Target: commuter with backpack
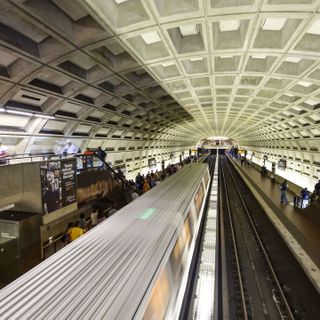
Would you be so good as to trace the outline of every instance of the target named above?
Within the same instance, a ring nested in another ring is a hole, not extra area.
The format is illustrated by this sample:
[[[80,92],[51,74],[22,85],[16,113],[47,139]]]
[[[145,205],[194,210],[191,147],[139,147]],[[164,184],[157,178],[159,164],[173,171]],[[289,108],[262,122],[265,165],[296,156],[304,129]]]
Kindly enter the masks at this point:
[[[281,197],[281,203],[289,204],[288,203],[288,202],[286,194],[287,188],[288,190],[287,180],[283,180],[285,181],[280,185]]]

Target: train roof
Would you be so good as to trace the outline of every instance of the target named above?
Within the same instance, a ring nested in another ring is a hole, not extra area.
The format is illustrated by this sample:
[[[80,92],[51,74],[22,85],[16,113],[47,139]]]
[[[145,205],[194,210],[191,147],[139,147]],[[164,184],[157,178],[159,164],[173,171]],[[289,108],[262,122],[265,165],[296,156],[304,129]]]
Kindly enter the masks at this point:
[[[63,319],[67,318],[84,319],[94,318],[123,319],[133,317],[140,303],[150,288],[156,272],[161,267],[169,245],[177,235],[177,231],[181,226],[189,206],[207,169],[207,165],[195,163],[186,166],[151,190],[120,210],[114,215],[37,266],[0,291],[0,318],[31,319]]]

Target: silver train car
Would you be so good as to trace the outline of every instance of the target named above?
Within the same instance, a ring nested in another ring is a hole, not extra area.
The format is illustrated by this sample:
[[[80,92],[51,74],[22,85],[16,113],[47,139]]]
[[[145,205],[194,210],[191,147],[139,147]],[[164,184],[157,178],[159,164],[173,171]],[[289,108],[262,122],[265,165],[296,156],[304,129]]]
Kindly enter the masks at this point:
[[[25,274],[0,291],[0,319],[34,319],[38,320],[65,319],[177,319],[181,307],[189,269],[201,220],[210,178],[207,164],[194,163],[186,166],[151,190],[120,210],[114,215]]]

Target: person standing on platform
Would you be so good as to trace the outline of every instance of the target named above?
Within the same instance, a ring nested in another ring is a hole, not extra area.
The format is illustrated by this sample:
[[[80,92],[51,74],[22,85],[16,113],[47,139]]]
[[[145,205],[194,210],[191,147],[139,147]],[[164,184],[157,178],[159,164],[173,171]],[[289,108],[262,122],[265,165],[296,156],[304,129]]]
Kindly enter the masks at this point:
[[[318,195],[320,195],[320,180],[315,184],[314,189],[314,193]]]
[[[92,211],[91,216],[90,214],[91,222],[92,227],[95,227],[98,223],[98,217],[99,211],[98,213],[98,208],[93,208]]]
[[[88,228],[87,222],[85,218],[85,214],[83,213],[81,213],[80,216],[80,229],[81,227],[84,231],[85,233],[87,230],[87,226]]]
[[[141,192],[142,192],[143,188],[143,184],[144,180],[140,173],[137,174],[139,175],[137,175],[135,180],[137,189]]]
[[[240,158],[241,164],[241,168],[243,166],[245,159],[245,158],[242,154]]]
[[[283,203],[288,204],[288,202],[286,194],[287,188],[288,190],[287,180],[283,180],[285,181],[280,185],[281,197],[281,203]]]
[[[6,157],[7,158],[8,156],[8,148],[4,146],[3,145],[1,141],[0,142],[0,165],[3,165],[7,163]]]
[[[308,204],[310,196],[309,197],[309,192],[307,188],[304,188],[301,192],[300,194],[302,198],[302,203],[301,208],[306,208]]]
[[[77,221],[73,224],[75,225],[68,230],[69,236],[70,243],[71,242],[75,240],[84,234],[84,230],[80,227],[80,223],[81,222]]]

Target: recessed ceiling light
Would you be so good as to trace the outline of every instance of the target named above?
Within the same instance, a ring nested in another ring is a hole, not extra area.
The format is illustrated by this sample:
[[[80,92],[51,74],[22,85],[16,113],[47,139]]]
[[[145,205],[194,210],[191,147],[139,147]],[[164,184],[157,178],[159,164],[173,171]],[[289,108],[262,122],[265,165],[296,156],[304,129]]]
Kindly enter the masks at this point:
[[[317,104],[318,104],[318,102],[314,100],[310,99],[306,100],[305,103],[306,103],[313,106]]]
[[[232,55],[223,55],[225,56],[220,56],[220,59],[231,59],[235,57]]]
[[[318,19],[317,21],[316,19],[308,30],[307,33],[312,34],[320,35],[320,20]]]
[[[302,59],[303,58],[295,57],[286,57],[284,60],[284,61],[294,63],[299,63]]]
[[[188,25],[184,25],[179,27],[180,32],[182,36],[184,36],[195,35],[199,33],[199,26],[196,24],[190,24]]]
[[[120,4],[124,2],[127,2],[129,0],[113,0],[118,4]]]
[[[219,27],[221,32],[231,31],[235,31],[239,29],[240,25],[240,20],[223,20],[219,22]]]
[[[264,20],[262,24],[262,30],[269,31],[281,31],[284,26],[287,20],[286,18],[268,18]]]
[[[193,58],[190,58],[190,61],[193,62],[197,61],[201,61],[205,58],[201,57],[197,57]]]
[[[299,81],[298,84],[299,85],[307,88],[313,85],[313,83],[306,81]]]
[[[31,116],[34,115],[30,112],[27,112],[15,110],[8,110],[7,108],[6,112],[12,114],[22,115],[27,116]]]
[[[250,56],[254,59],[265,59],[268,57],[265,55],[261,54],[255,54],[257,55],[252,55]]]
[[[166,67],[174,65],[174,62],[170,61],[168,62],[166,62],[161,65],[164,67]]]
[[[161,41],[160,37],[157,31],[151,31],[146,33],[145,33],[141,35],[142,38],[147,45],[159,42]]]

